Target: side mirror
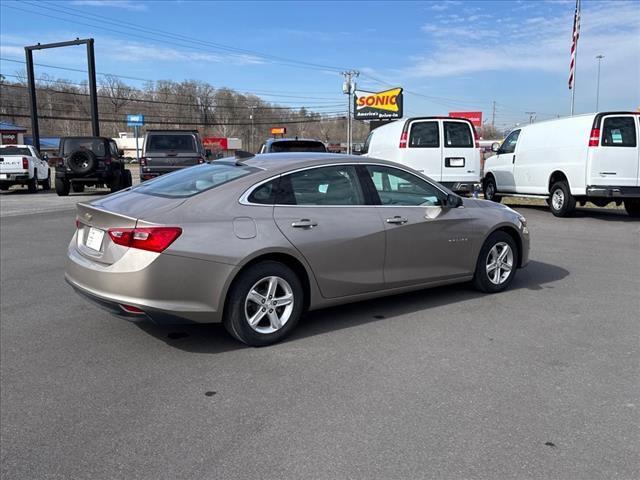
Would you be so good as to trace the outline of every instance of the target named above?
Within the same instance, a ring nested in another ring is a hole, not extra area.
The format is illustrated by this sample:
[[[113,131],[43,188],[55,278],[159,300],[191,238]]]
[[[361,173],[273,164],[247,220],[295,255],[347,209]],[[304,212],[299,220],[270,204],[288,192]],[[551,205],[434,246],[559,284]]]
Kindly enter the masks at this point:
[[[452,194],[448,194],[446,200],[446,207],[451,208],[457,208],[463,205],[463,203],[462,198],[456,195]]]
[[[497,152],[499,151],[500,147],[500,143],[498,142],[494,142],[493,144],[492,142],[491,148],[492,152],[498,153]]]
[[[42,154],[42,158],[44,161],[48,161],[49,158],[47,153],[43,153],[45,154]]]
[[[119,157],[123,157],[124,155],[124,150],[122,149],[118,149],[118,155]]]

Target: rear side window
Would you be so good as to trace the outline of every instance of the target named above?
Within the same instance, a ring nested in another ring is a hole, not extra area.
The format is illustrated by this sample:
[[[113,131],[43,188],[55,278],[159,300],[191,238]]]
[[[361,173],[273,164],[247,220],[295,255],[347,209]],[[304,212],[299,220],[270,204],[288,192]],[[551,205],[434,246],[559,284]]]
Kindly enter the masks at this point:
[[[351,205],[363,205],[365,202],[356,171],[354,166],[337,165],[310,169],[290,174],[284,177],[282,181],[283,191],[278,193],[277,204],[312,205],[320,206]],[[290,190],[291,194],[287,195],[284,190]]]
[[[627,147],[636,147],[636,135],[635,122],[633,117],[609,117],[604,119],[603,127],[602,146]]]
[[[31,151],[27,148],[23,148],[12,146],[8,147],[0,147],[0,156],[31,156]]]
[[[197,152],[196,140],[194,136],[189,134],[180,135],[174,134],[160,135],[149,135],[147,140],[146,151],[151,152],[176,151],[177,152]]]
[[[370,132],[367,137],[363,147],[361,153],[364,154],[368,153],[371,141],[373,136],[373,132]]]
[[[326,152],[326,147],[322,142],[310,141],[300,141],[293,140],[287,141],[274,142],[271,144],[270,151],[274,153],[279,152]]]
[[[472,135],[470,126],[466,123],[462,122],[454,122],[444,121],[444,127],[445,147],[456,148],[474,148],[474,140]]]
[[[432,148],[439,147],[439,133],[438,122],[432,121],[430,122],[415,122],[411,124],[411,128],[409,142],[409,147],[414,148]]]
[[[243,177],[259,170],[253,167],[239,166],[234,163],[218,161],[210,164],[205,164],[183,169],[142,184],[134,189],[138,193],[142,193],[172,198],[183,198],[192,196],[202,192]]]
[[[108,151],[106,143],[103,139],[95,138],[69,138],[64,141],[63,155],[69,155],[78,150],[89,150],[94,153],[98,157],[104,157]]]
[[[272,205],[275,203],[278,184],[280,179],[279,178],[268,182],[254,189],[252,193],[249,195],[248,200],[251,203],[266,205]]]

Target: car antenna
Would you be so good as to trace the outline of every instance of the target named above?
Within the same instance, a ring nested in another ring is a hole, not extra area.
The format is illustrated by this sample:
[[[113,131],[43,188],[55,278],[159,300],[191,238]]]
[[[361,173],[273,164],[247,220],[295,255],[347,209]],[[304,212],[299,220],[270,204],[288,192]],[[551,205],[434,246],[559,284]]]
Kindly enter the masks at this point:
[[[252,158],[256,155],[255,154],[245,151],[241,150],[237,150],[235,153],[236,162],[235,162],[237,166],[242,166],[246,165],[241,161]]]

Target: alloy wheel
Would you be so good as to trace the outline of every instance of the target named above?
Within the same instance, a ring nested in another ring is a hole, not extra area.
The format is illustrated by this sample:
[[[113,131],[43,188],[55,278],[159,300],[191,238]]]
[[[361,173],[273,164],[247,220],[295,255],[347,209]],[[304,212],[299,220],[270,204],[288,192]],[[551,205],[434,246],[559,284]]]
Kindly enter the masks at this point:
[[[253,285],[246,296],[245,303],[245,318],[249,326],[258,333],[265,334],[273,333],[281,329],[287,322],[290,318],[293,310],[294,302],[293,290],[288,282],[282,278],[277,276],[270,276],[261,279]]]
[[[513,252],[510,246],[505,242],[499,242],[492,247],[487,256],[486,263],[486,272],[489,279],[494,285],[499,285],[505,282],[508,278],[513,268],[514,258]]]
[[[561,210],[565,202],[565,197],[564,193],[561,189],[557,189],[553,192],[552,197],[552,204],[553,208],[557,211]]]

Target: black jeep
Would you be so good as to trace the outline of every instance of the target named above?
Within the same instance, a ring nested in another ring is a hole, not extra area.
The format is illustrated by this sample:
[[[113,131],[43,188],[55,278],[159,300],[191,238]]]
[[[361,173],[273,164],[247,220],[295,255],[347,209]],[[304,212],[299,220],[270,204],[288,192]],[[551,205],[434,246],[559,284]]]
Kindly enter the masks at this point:
[[[56,193],[60,196],[67,196],[70,191],[77,192],[83,192],[86,186],[92,186],[97,187],[108,186],[112,193],[133,185],[130,171],[126,169],[121,158],[122,154],[114,140],[106,137],[62,137],[60,141],[59,156],[55,161],[49,160],[55,167],[55,185]]]

